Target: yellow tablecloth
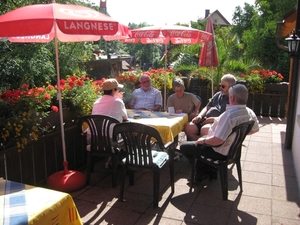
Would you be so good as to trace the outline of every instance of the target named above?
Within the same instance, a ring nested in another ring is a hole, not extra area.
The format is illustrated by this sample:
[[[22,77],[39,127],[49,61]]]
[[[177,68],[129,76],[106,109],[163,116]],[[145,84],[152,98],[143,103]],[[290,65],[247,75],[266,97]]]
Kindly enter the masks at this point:
[[[44,188],[36,187],[6,180],[0,178],[0,224],[9,225],[25,224],[36,225],[82,225],[81,219],[72,198],[69,194]]]
[[[169,142],[174,142],[174,138],[183,130],[184,126],[188,121],[188,117],[187,114],[185,114],[171,115],[165,112],[155,112],[139,110],[127,109],[128,116],[130,121],[152,126],[156,128],[159,132],[161,136],[163,141],[165,144]],[[134,115],[136,115],[136,114],[140,115],[141,119],[133,119]]]

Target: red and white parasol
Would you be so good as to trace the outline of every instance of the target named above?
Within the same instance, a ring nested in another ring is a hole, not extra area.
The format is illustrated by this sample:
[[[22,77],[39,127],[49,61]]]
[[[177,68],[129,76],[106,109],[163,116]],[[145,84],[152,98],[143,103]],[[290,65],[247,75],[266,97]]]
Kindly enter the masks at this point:
[[[61,126],[62,146],[64,162],[64,170],[53,174],[48,178],[47,182],[50,187],[63,191],[72,191],[80,188],[85,185],[85,176],[77,171],[68,170],[68,165],[66,155],[64,131],[61,94],[60,85],[60,77],[58,53],[58,40],[64,42],[97,41],[104,35],[115,35],[118,31],[119,27],[119,23],[110,17],[95,10],[83,6],[68,4],[58,4],[54,1],[49,4],[38,4],[22,7],[9,12],[0,16],[0,38],[7,38],[13,42],[49,42],[55,38],[56,67],[57,71],[57,79],[60,121]]]

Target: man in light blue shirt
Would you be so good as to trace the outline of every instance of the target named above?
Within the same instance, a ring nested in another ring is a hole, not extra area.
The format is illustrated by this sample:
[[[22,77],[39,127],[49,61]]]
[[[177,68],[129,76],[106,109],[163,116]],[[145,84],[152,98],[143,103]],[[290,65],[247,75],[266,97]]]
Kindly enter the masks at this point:
[[[140,88],[136,89],[132,92],[133,98],[129,104],[129,108],[134,109],[143,110],[158,111],[161,109],[162,103],[162,97],[161,92],[157,89],[152,87],[151,84],[151,80],[148,74],[143,74],[139,79],[141,86]]]

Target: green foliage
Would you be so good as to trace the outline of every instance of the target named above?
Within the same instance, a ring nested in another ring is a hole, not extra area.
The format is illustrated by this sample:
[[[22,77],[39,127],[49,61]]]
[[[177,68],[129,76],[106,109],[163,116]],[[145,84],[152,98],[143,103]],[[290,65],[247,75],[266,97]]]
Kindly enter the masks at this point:
[[[180,65],[174,69],[175,73],[177,74],[181,74],[183,76],[190,76],[192,72],[196,71],[198,67],[197,65],[191,65],[183,64],[181,65]]]
[[[34,87],[35,86],[41,86],[47,83],[55,84],[57,81],[56,63],[54,41],[50,43],[44,43],[40,44],[36,43],[11,43],[7,41],[0,41],[0,87],[3,89],[7,88],[12,89],[18,88],[23,83],[27,83]],[[92,43],[59,43],[59,54],[60,74],[62,79],[68,74],[72,74],[85,69],[83,66],[83,62],[87,61],[93,50],[92,47]],[[25,5],[36,4],[40,4],[46,2],[41,0],[14,1],[8,0],[4,6],[1,1],[0,6],[0,12],[4,13],[11,10]],[[65,3],[89,5],[80,1],[72,0],[69,1],[57,0],[56,3]]]
[[[49,51],[50,44],[21,44],[5,42],[0,42],[0,86],[3,87],[18,88],[21,84],[25,82],[30,84],[34,86],[43,84],[52,80],[55,75],[55,65],[52,61],[53,54]]]
[[[176,71],[178,67],[185,66],[194,66],[194,67],[198,65],[199,57],[201,46],[200,44],[190,45],[183,45],[185,44],[178,45],[174,45],[170,44],[168,57],[168,61],[173,63],[169,63]]]
[[[260,63],[260,65],[266,68],[279,71],[284,74],[289,74],[289,67],[282,65],[289,61],[289,55],[277,47],[274,40],[276,31],[277,21],[281,21],[284,15],[292,8],[296,5],[297,0],[286,0],[282,1],[272,0],[256,0],[255,6],[245,3],[243,8],[237,6],[233,18],[233,33],[237,34],[239,43],[241,44],[242,57],[247,60],[254,59]]]

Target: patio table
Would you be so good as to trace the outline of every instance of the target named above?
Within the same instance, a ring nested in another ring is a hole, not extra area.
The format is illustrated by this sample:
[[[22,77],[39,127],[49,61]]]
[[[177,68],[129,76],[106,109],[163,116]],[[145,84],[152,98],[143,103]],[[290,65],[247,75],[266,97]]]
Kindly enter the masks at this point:
[[[162,138],[162,140],[165,144],[169,142],[173,142],[177,140],[176,139],[179,133],[183,130],[184,126],[188,121],[188,115],[184,113],[178,114],[170,114],[166,112],[156,111],[137,110],[133,109],[127,109],[127,113],[128,115],[129,121],[140,123],[151,126],[155,127],[159,132]]]
[[[49,189],[32,186],[21,183],[5,180],[0,178],[0,224],[11,225],[21,224],[23,225],[28,224],[33,225],[46,224],[81,225],[82,223],[79,214],[71,196],[67,193],[56,191]]]

